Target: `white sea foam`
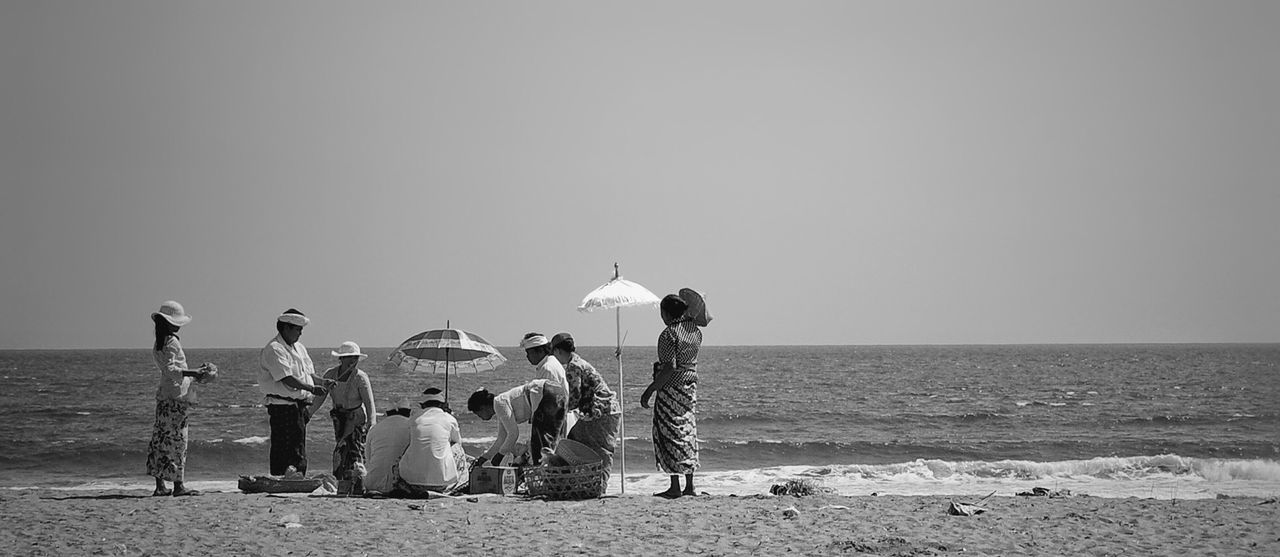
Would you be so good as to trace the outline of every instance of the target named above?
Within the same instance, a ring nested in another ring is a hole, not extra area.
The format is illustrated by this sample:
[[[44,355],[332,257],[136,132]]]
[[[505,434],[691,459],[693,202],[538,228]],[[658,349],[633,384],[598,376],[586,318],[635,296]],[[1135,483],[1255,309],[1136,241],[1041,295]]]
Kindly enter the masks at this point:
[[[1185,458],[1173,454],[1141,457],[1109,458],[1055,462],[1009,460],[990,462],[957,462],[921,459],[909,462],[876,465],[785,466],[739,470],[699,472],[696,477],[696,489],[716,495],[745,495],[768,494],[771,486],[792,479],[809,479],[846,496],[885,495],[963,495],[984,496],[993,492],[1001,496],[1011,496],[1040,487],[1099,497],[1178,499],[1212,498],[1219,495],[1273,497],[1280,493],[1280,462],[1269,460],[1229,460]],[[646,465],[631,469],[626,476],[626,495],[648,495],[665,489],[670,479]],[[149,481],[97,480],[70,487],[51,488],[68,491],[94,491],[113,490],[149,492],[154,486]],[[206,492],[238,492],[236,480],[189,480],[187,485]],[[608,493],[620,494],[621,473],[616,464]],[[36,485],[8,488],[15,490],[44,488]]]
[[[882,465],[790,466],[718,472],[705,472],[697,474],[698,489],[714,494],[749,494],[768,493],[771,486],[789,479],[812,479],[842,495],[986,495],[993,492],[1006,497],[1041,487],[1100,497],[1133,497],[1167,499],[1213,498],[1219,495],[1271,497],[1280,492],[1280,462],[1265,460],[1210,460],[1161,455],[1152,457],[1110,458],[1042,463],[1029,461],[955,462],[928,460]],[[628,490],[659,492],[666,487],[669,478],[661,473],[627,474]]]
[[[244,438],[233,440],[234,443],[249,445],[259,445],[267,443],[269,441],[269,437],[257,436],[253,436]]]

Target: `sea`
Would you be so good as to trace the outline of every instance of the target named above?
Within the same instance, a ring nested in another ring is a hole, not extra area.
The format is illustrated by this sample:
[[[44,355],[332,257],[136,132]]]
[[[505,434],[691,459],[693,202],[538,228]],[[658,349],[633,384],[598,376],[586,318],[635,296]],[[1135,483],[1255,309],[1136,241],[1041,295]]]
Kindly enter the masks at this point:
[[[1014,495],[1037,487],[1079,495],[1173,499],[1280,495],[1280,344],[1103,344],[1097,345],[755,346],[703,346],[699,359],[698,426],[702,466],[695,479],[698,492],[745,495],[768,493],[772,486],[799,479],[844,495]],[[0,350],[0,489],[151,490],[153,481],[144,470],[152,422],[157,373],[148,347],[105,350]],[[267,473],[269,425],[256,384],[258,348],[206,349],[188,349],[189,363],[214,362],[220,371],[217,381],[196,386],[201,401],[191,414],[187,479],[192,486],[209,491],[235,491],[238,476]],[[387,361],[393,348],[374,348],[361,366],[371,377],[379,410],[432,386],[447,387],[469,454],[478,455],[494,440],[497,426],[465,412],[465,399],[476,388],[506,389],[531,378],[534,371],[517,348],[500,349],[510,360],[495,371],[447,376],[402,371]],[[638,402],[651,374],[652,347],[626,347],[619,366],[614,347],[585,347],[579,353],[598,368],[611,386],[624,385],[625,464],[616,458],[610,492],[642,495],[665,489],[668,479],[655,468],[650,415]],[[326,413],[309,427],[308,450],[312,472],[328,469],[334,439]],[[337,364],[327,348],[309,347],[318,371]]]

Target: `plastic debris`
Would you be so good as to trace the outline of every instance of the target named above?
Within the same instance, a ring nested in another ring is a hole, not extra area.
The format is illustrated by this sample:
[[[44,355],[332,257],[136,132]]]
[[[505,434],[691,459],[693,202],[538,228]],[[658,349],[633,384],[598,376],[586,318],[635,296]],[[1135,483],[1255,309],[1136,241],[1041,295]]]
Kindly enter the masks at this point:
[[[949,515],[965,516],[972,516],[986,512],[986,508],[979,506],[985,501],[995,495],[994,491],[979,500],[976,504],[972,503],[958,503],[951,499],[947,512]]]
[[[1029,492],[1020,492],[1015,495],[1024,497],[1043,496],[1051,498],[1066,497],[1070,497],[1073,495],[1070,490],[1065,489],[1061,490],[1051,490],[1041,487],[1035,487]]]
[[[948,514],[960,516],[972,516],[986,512],[987,509],[975,505],[951,501],[948,509],[947,510]]]

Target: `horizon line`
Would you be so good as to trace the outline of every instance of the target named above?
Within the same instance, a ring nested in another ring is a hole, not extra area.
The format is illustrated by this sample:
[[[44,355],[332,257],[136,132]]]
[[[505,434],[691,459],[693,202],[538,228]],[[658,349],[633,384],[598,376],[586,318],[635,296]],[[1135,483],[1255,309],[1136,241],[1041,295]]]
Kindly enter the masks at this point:
[[[1144,341],[1066,342],[1034,342],[922,343],[822,344],[705,344],[701,347],[712,348],[790,347],[799,348],[846,347],[918,347],[1007,346],[1169,346],[1184,345],[1188,346],[1201,345],[1265,345],[1280,344],[1280,339],[1271,341]],[[89,347],[0,347],[0,351],[72,351],[95,350],[146,350],[146,347]],[[263,346],[217,346],[211,347],[195,346],[190,348],[196,350],[234,350],[259,349]],[[616,348],[616,345],[583,345],[578,348]],[[385,349],[394,350],[397,346],[367,346],[362,349]],[[651,343],[640,345],[624,345],[623,348],[652,348]],[[499,349],[520,350],[518,346],[494,346]]]

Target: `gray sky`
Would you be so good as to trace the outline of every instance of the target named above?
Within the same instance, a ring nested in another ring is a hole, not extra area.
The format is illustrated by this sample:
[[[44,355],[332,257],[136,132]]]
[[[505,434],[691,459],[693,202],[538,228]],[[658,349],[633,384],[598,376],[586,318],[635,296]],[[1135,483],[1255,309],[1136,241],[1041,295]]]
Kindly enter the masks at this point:
[[[1227,1],[1025,2],[188,2],[113,1],[0,2],[0,348],[148,346],[151,313],[165,298],[181,300],[196,320],[183,332],[187,347],[258,346],[272,337],[274,316],[291,305],[313,316],[307,346],[330,347],[345,339],[385,347],[447,321],[509,347],[526,331],[572,331],[583,345],[613,344],[614,315],[574,311],[584,294],[609,279],[616,260],[625,275],[661,295],[687,285],[705,291],[716,320],[706,332],[707,344],[810,344],[1277,341],[1280,326],[1280,3]],[[661,327],[655,308],[623,310],[629,345],[651,345]]]

